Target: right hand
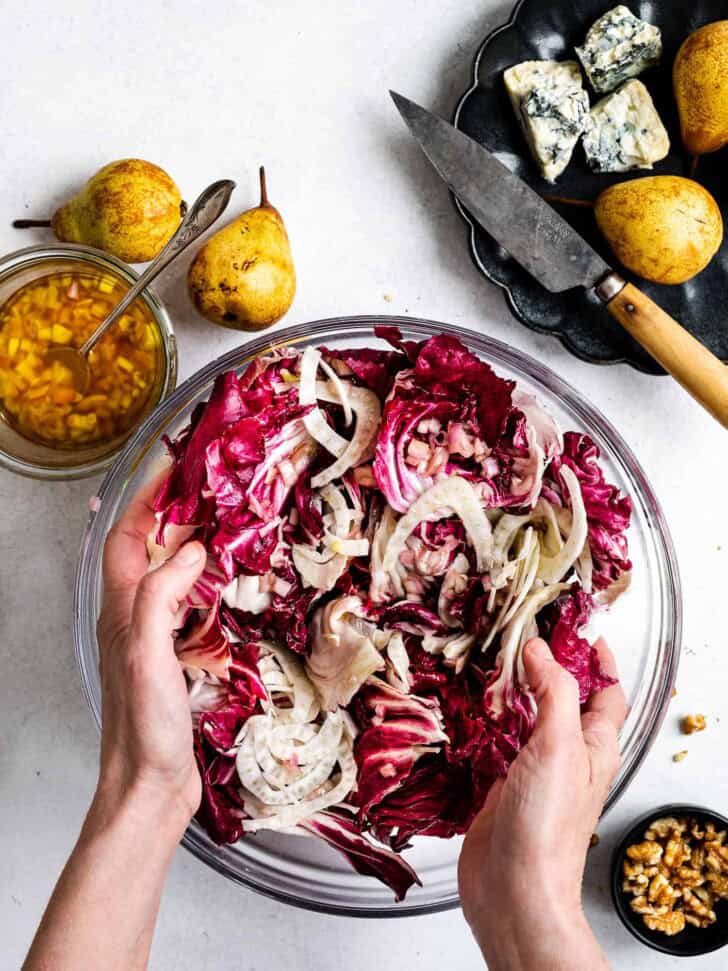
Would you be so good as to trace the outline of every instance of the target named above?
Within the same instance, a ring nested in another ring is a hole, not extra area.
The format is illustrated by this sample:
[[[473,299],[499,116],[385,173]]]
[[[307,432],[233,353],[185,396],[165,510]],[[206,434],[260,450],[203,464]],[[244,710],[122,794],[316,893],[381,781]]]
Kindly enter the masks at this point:
[[[538,712],[534,732],[511,766],[507,778],[496,781],[466,837],[459,864],[459,886],[463,910],[493,971],[501,968],[576,969],[609,967],[584,919],[581,903],[581,884],[589,843],[620,762],[618,734],[627,712],[622,686],[615,684],[594,695],[581,713],[576,680],[555,660],[545,642],[535,638],[524,647],[524,660],[528,681],[536,697]],[[603,640],[596,644],[604,671],[616,675],[613,657]]]

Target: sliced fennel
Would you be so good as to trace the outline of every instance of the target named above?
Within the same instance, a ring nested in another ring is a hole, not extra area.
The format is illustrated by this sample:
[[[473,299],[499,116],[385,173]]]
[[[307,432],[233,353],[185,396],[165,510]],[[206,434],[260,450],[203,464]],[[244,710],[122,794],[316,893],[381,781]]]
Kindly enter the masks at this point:
[[[419,523],[445,518],[455,514],[461,519],[476,556],[478,572],[485,572],[492,556],[493,542],[491,527],[475,490],[465,478],[458,476],[450,476],[439,481],[415,500],[407,512],[398,521],[387,547],[382,566],[385,572],[392,572],[409,536]]]

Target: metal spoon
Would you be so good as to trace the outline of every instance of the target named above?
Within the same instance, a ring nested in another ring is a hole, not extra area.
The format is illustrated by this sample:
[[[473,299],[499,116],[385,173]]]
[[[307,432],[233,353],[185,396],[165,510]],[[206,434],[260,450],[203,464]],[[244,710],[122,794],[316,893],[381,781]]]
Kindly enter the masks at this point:
[[[185,249],[215,222],[227,207],[235,182],[228,180],[222,180],[214,183],[204,190],[183,217],[177,230],[159,254],[152,262],[111,312],[79,349],[67,346],[50,347],[45,356],[46,363],[57,361],[72,372],[75,386],[82,394],[87,390],[90,378],[87,355],[107,330],[133,302],[151,281]]]

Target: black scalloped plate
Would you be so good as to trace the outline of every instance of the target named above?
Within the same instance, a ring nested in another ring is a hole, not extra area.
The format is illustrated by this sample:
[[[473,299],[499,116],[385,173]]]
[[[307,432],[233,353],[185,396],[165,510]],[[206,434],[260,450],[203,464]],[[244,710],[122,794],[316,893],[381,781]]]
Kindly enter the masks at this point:
[[[454,124],[487,148],[539,192],[592,200],[609,184],[648,174],[687,175],[689,162],[681,144],[671,79],[673,59],[682,41],[700,25],[726,17],[726,0],[671,0],[626,2],[634,13],[661,27],[664,47],[663,63],[639,76],[649,90],[671,138],[671,153],[651,171],[609,175],[594,174],[586,165],[581,144],[555,186],[542,180],[520,131],[503,84],[503,70],[527,59],[575,59],[573,47],[582,41],[590,24],[619,0],[519,0],[508,23],[492,32],[484,41],[475,60],[473,85],[463,96],[455,112]],[[556,295],[546,291],[457,204],[470,227],[471,251],[476,264],[486,277],[504,289],[508,304],[516,317],[531,330],[556,335],[571,352],[585,360],[600,364],[626,362],[645,373],[662,374],[662,369],[612,319],[594,295],[580,288]],[[654,284],[621,271],[722,359],[728,361],[728,245],[725,241],[709,266],[690,282],[675,286]],[[728,148],[700,159],[696,178],[713,194],[725,215],[728,210]],[[590,210],[558,205],[559,212],[613,265],[616,261],[598,230]]]

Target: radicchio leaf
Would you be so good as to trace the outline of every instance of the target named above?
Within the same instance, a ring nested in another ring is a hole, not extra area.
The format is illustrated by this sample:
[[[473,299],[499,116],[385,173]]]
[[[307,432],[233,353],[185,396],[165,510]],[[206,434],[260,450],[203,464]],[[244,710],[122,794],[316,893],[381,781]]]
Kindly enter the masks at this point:
[[[602,671],[596,648],[580,635],[580,631],[587,625],[591,611],[591,600],[582,590],[578,590],[568,596],[561,598],[543,611],[539,618],[539,626],[541,634],[548,642],[555,658],[579,683],[580,703],[585,704],[593,694],[614,683],[614,679]]]
[[[180,665],[194,669],[199,669],[220,678],[227,679],[229,667],[232,659],[229,638],[221,622],[219,607],[217,603],[212,608],[197,612],[197,617],[189,622],[186,628],[175,641],[175,648]]]
[[[373,843],[362,834],[355,820],[344,810],[331,810],[320,812],[298,825],[303,829],[319,837],[343,854],[355,870],[361,874],[375,877],[394,891],[396,902],[404,899],[409,888],[414,884],[422,885],[416,873],[402,857],[390,850]]]
[[[419,344],[401,343],[398,332],[391,328],[380,334],[406,351],[413,367],[399,372],[387,400],[377,441],[373,471],[380,489],[395,510],[404,514],[416,498],[445,475],[460,475],[482,484],[482,491],[490,505],[496,505],[501,497],[511,504],[524,503],[537,494],[544,462],[544,453],[535,435],[532,442],[527,439],[524,427],[525,417],[513,407],[512,394],[515,384],[497,376],[490,367],[469,351],[454,337],[439,335]]]
[[[243,803],[239,793],[239,781],[236,774],[234,758],[220,755],[212,755],[198,736],[195,742],[195,752],[202,780],[202,798],[195,817],[216,844],[221,845],[237,842],[243,835],[243,821],[245,814]]]
[[[158,543],[164,546],[164,531],[167,523],[188,524],[200,524],[209,518],[212,505],[209,498],[203,495],[205,484],[207,450],[209,445],[224,432],[227,427],[241,418],[245,413],[245,406],[237,377],[234,372],[226,372],[217,377],[208,402],[197,408],[193,414],[190,426],[182,435],[175,445],[168,443],[175,461],[156,498],[154,508],[158,515]]]
[[[408,776],[417,760],[428,752],[435,751],[447,738],[443,731],[437,701],[401,692],[379,679],[372,678],[363,686],[354,699],[353,706],[356,721],[362,731],[355,744],[355,755],[359,771],[355,796],[361,819],[365,820],[371,807],[397,788]]]
[[[626,533],[629,528],[632,510],[632,501],[628,496],[621,496],[617,487],[606,482],[604,474],[599,463],[599,449],[588,435],[574,432],[567,432],[564,436],[564,450],[562,455],[554,459],[549,475],[554,477],[564,464],[572,469],[579,480],[588,521],[589,546],[593,565],[592,580],[593,587],[598,590],[604,590],[619,580],[622,574],[631,570]]]

